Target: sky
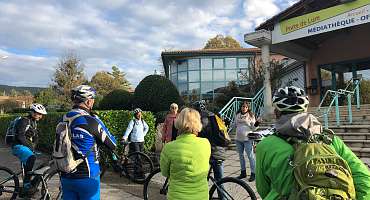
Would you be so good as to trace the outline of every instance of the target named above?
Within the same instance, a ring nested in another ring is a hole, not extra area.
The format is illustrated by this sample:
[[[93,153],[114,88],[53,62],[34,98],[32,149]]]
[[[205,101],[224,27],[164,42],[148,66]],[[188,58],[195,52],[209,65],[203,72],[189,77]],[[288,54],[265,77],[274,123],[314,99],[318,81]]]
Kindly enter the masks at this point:
[[[146,75],[153,74],[155,70],[162,71],[162,66],[159,60],[161,52],[167,50],[201,49],[209,39],[219,34],[231,36],[238,40],[243,47],[248,47],[243,40],[243,35],[250,32],[261,23],[283,10],[294,4],[298,0],[178,0],[174,1],[166,0],[91,0],[80,1],[70,0],[40,0],[36,1],[22,0],[0,0],[0,84],[16,86],[23,86],[46,87],[51,84],[56,65],[61,58],[69,53],[77,55],[83,64],[86,76],[89,80],[98,71],[110,71],[113,65],[118,66],[120,70],[126,73],[126,77],[134,88]]]

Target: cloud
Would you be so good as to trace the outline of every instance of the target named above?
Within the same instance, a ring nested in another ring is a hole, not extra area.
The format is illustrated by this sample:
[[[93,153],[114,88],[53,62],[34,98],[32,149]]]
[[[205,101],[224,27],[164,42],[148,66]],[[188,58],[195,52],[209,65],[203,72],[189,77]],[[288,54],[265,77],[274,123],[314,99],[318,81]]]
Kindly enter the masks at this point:
[[[147,75],[153,73],[155,69],[160,70],[158,61],[161,51],[168,49],[198,49],[203,47],[208,39],[218,34],[233,35],[244,47],[243,34],[251,31],[259,23],[279,12],[281,4],[290,5],[293,0],[206,0],[200,1],[196,0],[178,1],[158,0],[154,1],[144,0],[112,0],[102,1],[98,0],[78,1],[67,0],[63,1],[52,0],[48,1],[43,0],[30,2],[25,0],[16,0],[12,1],[0,1],[0,55],[9,55],[9,59],[0,61],[0,75],[6,74],[6,78],[0,78],[0,84],[20,85],[24,84],[37,86],[49,84],[58,58],[70,51],[76,52],[85,65],[85,71],[89,78],[99,70],[110,70],[112,65],[116,65],[127,74],[127,78],[134,86]],[[38,74],[40,78],[34,78],[28,74],[34,75]],[[29,73],[26,69],[32,69]]]

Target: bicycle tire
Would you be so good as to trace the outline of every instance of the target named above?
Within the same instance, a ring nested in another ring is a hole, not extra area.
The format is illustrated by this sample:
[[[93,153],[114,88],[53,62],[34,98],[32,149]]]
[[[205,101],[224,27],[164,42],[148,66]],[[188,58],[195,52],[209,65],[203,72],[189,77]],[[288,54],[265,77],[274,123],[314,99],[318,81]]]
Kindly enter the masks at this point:
[[[224,199],[229,200],[229,199],[242,200],[257,200],[257,198],[254,192],[250,186],[245,182],[239,179],[232,177],[224,177],[219,181],[212,186],[209,192],[209,199],[212,200],[219,199],[223,199],[219,197],[218,190],[216,190],[217,186],[222,186],[223,189],[226,194]],[[226,196],[231,195],[228,197]]]
[[[167,189],[169,188],[166,188],[163,190],[165,182],[166,182],[167,178],[161,175],[160,168],[158,168],[152,172],[147,178],[144,184],[143,194],[144,200],[166,200],[167,198],[166,193],[167,195]]]
[[[135,183],[142,184],[144,183],[147,176],[154,170],[154,166],[153,163],[149,157],[145,154],[141,152],[135,152],[128,154],[124,162],[122,170],[124,170],[128,178]]]
[[[1,167],[0,165],[0,184],[1,182],[0,189],[0,197],[2,198],[14,200],[17,196],[20,190],[19,184],[19,180],[18,178],[13,171],[5,167]]]
[[[60,172],[59,174],[57,170],[53,170],[49,173],[48,173],[45,179],[46,184],[47,184],[49,194],[51,199],[54,200],[61,200],[62,194],[60,178]]]

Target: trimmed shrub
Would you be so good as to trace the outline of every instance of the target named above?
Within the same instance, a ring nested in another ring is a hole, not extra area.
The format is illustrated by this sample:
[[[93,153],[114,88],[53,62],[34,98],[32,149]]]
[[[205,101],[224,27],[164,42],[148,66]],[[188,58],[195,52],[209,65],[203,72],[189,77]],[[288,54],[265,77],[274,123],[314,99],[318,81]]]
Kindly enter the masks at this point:
[[[136,107],[140,107],[141,109],[151,111],[155,113],[160,112],[158,111],[168,110],[171,103],[177,103],[180,108],[183,104],[183,101],[179,94],[177,89],[170,80],[162,76],[158,75],[149,75],[142,80],[138,85],[135,90],[134,98],[135,102],[134,103]]]
[[[38,123],[39,135],[39,139],[38,148],[43,151],[51,153],[55,138],[55,129],[57,124],[62,117],[66,112],[56,112],[54,113],[49,113]],[[127,127],[129,122],[132,118],[132,113],[129,111],[122,111],[97,111],[99,117],[105,124],[110,132],[114,134],[120,147],[119,142],[123,134]],[[143,112],[143,118],[147,123],[149,127],[149,131],[145,137],[145,151],[150,151],[154,148],[155,138],[155,119],[154,115],[150,112]],[[6,130],[10,121],[21,115],[5,115],[0,117],[0,130],[1,140],[3,140],[5,136]]]
[[[132,108],[132,104],[133,94],[125,90],[119,89],[118,89],[109,93],[105,96],[102,99],[99,104],[99,109],[106,110],[131,110]]]

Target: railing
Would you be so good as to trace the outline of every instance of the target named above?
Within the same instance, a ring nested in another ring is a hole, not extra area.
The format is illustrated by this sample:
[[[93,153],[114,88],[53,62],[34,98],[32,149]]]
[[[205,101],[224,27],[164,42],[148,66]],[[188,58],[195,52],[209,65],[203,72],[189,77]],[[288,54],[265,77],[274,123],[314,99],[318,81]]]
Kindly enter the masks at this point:
[[[317,110],[317,111],[322,114],[318,117],[323,117],[324,121],[324,124],[325,128],[328,128],[329,120],[329,116],[331,109],[334,103],[335,107],[336,125],[340,126],[339,100],[340,95],[347,97],[348,120],[351,124],[353,120],[352,117],[352,96],[355,96],[356,104],[356,108],[360,110],[360,79],[351,79],[348,83],[345,89],[340,89],[337,91],[332,90],[328,90],[325,94]],[[323,103],[326,99],[327,98],[329,98],[332,97],[332,99],[330,102],[329,106],[326,108],[322,107]],[[353,90],[351,92],[349,89],[350,86],[353,86]]]
[[[241,97],[234,97],[223,107],[219,113],[223,120],[226,120],[230,122],[229,130],[230,132],[233,122],[234,124],[234,119],[236,114],[240,109],[241,103],[245,101],[249,102],[250,104],[250,108],[255,115],[257,117],[261,115],[263,111],[264,103],[264,91],[265,87],[259,90],[259,91],[253,98]]]

